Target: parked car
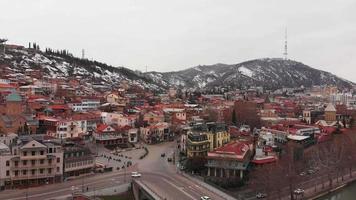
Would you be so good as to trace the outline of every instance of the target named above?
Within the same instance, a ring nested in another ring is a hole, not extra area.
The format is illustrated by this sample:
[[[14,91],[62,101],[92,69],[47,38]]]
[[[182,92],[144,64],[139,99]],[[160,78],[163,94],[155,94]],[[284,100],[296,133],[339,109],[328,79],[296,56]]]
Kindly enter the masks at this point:
[[[304,190],[300,188],[297,189],[293,191],[295,192],[293,193],[298,194],[303,194],[304,192]]]
[[[266,198],[267,196],[267,194],[265,193],[260,193],[262,192],[256,194],[256,198],[261,199],[262,198]]]
[[[132,172],[131,175],[131,177],[135,178],[138,177],[136,178],[141,177],[141,174],[137,172]]]
[[[170,162],[172,161],[172,158],[167,158],[167,161]]]
[[[199,199],[204,200],[211,200],[211,198],[207,196],[203,196]]]
[[[165,157],[165,153],[163,153],[162,152],[161,157]]]
[[[306,172],[302,172],[298,175],[303,176],[307,175],[306,174]]]

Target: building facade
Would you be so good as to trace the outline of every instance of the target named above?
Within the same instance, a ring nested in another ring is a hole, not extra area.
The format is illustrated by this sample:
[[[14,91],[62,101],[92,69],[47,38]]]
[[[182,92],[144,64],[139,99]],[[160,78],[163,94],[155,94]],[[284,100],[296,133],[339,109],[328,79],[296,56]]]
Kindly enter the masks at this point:
[[[53,142],[36,140],[30,137],[23,137],[18,139],[17,143],[12,145],[7,152],[2,154],[0,157],[1,173],[0,171],[1,178],[5,188],[10,188],[28,185],[38,185],[58,182],[62,182],[63,168],[63,154],[62,147],[58,144]]]

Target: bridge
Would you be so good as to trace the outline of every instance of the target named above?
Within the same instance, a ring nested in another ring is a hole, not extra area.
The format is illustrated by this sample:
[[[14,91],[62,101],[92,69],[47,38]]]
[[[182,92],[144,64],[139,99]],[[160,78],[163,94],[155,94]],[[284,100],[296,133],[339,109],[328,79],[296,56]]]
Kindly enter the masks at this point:
[[[135,200],[163,200],[163,199],[146,185],[146,184],[139,180],[136,180],[134,179],[131,184],[131,185]]]

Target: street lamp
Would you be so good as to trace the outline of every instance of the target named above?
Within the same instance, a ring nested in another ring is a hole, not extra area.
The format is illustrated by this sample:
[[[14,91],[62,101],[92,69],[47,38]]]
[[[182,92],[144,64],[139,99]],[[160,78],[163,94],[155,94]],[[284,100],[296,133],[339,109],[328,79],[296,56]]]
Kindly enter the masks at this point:
[[[126,162],[124,162],[124,183],[126,183]]]
[[[84,193],[84,175],[82,175],[82,193]]]
[[[74,200],[74,194],[75,186],[71,186],[72,196],[72,200]]]

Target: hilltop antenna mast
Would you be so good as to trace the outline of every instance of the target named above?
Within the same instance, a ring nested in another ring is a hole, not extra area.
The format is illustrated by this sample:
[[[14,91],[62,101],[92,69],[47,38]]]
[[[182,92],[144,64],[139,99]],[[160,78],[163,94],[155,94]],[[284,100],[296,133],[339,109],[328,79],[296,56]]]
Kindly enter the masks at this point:
[[[85,51],[86,50],[82,49],[82,59],[86,58],[85,57]]]
[[[287,34],[287,27],[285,30],[285,38],[284,51],[283,56],[284,54],[284,59],[287,60],[288,60],[288,49]]]

